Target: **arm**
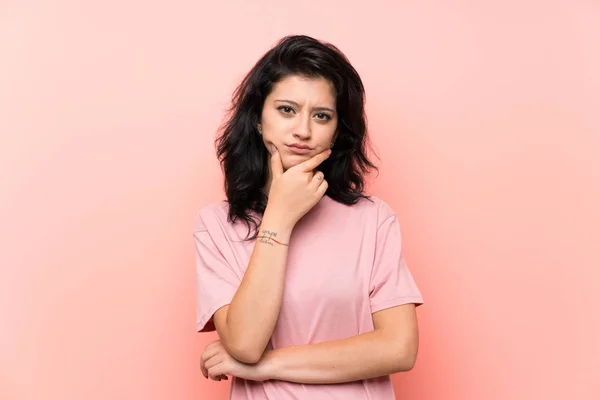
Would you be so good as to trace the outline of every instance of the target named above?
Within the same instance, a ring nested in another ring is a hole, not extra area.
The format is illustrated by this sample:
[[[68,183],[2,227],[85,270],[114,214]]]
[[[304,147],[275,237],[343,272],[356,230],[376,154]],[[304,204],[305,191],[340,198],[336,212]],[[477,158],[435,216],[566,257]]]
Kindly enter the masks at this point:
[[[214,316],[214,324],[223,345],[230,355],[242,362],[249,363],[256,363],[261,357],[274,329],[280,310],[283,292],[285,272],[288,250],[287,246],[274,244],[270,241],[257,239],[250,259],[248,268],[240,285],[230,304],[217,310]],[[283,224],[280,219],[265,211],[263,219],[259,232],[260,237],[265,230],[275,233],[278,241],[288,244],[293,226]]]
[[[245,274],[230,304],[216,311],[213,320],[222,344],[231,356],[242,362],[253,364],[258,362],[262,356],[274,329],[278,318],[282,300],[288,251],[287,246],[259,239],[256,243]],[[328,150],[320,153],[307,160],[288,169],[285,173],[279,154],[274,145],[270,161],[272,178],[267,206],[263,216],[259,234],[269,231],[268,236],[276,237],[277,241],[288,244],[293,228],[300,218],[314,206],[324,195],[328,187],[322,173],[313,172],[332,152]]]
[[[407,304],[373,313],[375,331],[336,341],[283,348],[266,352],[257,366],[261,372],[261,378],[281,380],[309,384],[329,384],[347,382],[378,377],[412,369],[416,359],[418,347],[418,332],[415,308],[414,304]]]

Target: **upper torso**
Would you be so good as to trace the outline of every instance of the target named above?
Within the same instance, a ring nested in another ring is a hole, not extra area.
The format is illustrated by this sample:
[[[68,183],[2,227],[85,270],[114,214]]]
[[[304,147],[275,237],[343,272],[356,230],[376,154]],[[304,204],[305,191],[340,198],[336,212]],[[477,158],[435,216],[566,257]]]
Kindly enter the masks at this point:
[[[405,302],[421,302],[420,294],[409,275],[409,282],[399,283],[397,297],[393,288],[386,289],[377,294],[373,287],[392,284],[374,282],[375,279],[386,279],[384,273],[373,270],[376,254],[382,254],[377,242],[378,229],[384,221],[395,218],[392,210],[382,201],[372,196],[373,202],[363,199],[353,206],[343,205],[326,196],[297,223],[290,238],[286,268],[285,284],[280,313],[268,347],[275,349],[285,347],[337,340],[373,331],[372,312],[396,300],[398,304]],[[390,400],[395,398],[390,376],[348,383],[325,385],[308,385],[279,381],[254,382],[233,378],[230,399],[268,400],[325,399],[359,399]],[[244,241],[247,231],[246,225],[241,223],[232,224],[227,221],[227,203],[223,202],[211,206],[203,210],[203,227],[217,231],[213,236],[221,235],[225,238],[219,246],[224,257],[240,281],[248,265],[255,241]],[[376,268],[401,268],[394,263],[403,263],[403,259],[391,259]]]

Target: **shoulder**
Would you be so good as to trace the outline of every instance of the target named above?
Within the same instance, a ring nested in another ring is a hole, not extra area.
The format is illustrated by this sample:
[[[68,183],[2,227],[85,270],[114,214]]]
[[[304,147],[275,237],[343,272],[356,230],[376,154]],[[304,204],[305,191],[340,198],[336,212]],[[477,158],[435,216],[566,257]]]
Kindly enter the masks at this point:
[[[217,223],[220,225],[226,224],[228,217],[228,202],[224,201],[219,201],[208,204],[200,208],[196,213],[194,218],[193,227],[194,232],[207,231],[212,224]]]
[[[387,220],[396,216],[394,209],[385,201],[377,196],[369,195],[368,198],[361,198],[355,205],[349,206],[353,211],[370,220],[375,221],[378,227]]]
[[[322,204],[316,213],[320,219],[322,216],[327,222],[345,226],[348,230],[365,229],[368,227],[377,228],[381,226],[384,222],[396,216],[395,212],[389,204],[379,197],[368,194],[366,198],[361,198],[354,204],[349,205],[338,202],[328,197],[324,198]]]

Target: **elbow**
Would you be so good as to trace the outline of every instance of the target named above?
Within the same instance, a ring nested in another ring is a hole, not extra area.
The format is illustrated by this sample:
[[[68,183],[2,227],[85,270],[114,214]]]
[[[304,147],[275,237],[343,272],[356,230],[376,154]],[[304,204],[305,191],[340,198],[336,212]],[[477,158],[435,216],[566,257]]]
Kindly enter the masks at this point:
[[[230,354],[239,361],[246,364],[257,364],[260,360],[262,356],[262,353],[255,352],[249,351],[240,351],[235,354]]]
[[[268,340],[263,344],[252,338],[253,335],[237,335],[233,333],[225,321],[215,324],[222,344],[229,355],[241,362],[247,364],[256,364],[260,360],[268,342]]]
[[[259,346],[249,343],[232,343],[227,350],[232,357],[241,362],[247,364],[255,364],[259,362],[264,352],[264,349],[259,348]]]
[[[397,368],[398,372],[407,372],[413,369],[415,365],[417,356],[416,352],[411,352],[407,354],[405,354],[399,358]]]
[[[407,372],[413,369],[416,363],[417,357],[417,347],[416,343],[407,344],[405,343],[399,347],[395,353],[396,355],[394,368],[395,372]]]

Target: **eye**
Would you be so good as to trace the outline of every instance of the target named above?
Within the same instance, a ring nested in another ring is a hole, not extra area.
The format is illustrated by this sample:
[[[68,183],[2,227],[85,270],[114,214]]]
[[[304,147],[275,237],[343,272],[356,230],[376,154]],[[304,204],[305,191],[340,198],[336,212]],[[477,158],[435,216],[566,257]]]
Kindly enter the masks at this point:
[[[294,111],[292,107],[283,105],[284,106],[279,106],[277,109],[281,111],[285,114],[290,114]]]
[[[331,120],[331,116],[325,113],[319,113],[315,115],[317,118],[317,119],[325,121]]]

